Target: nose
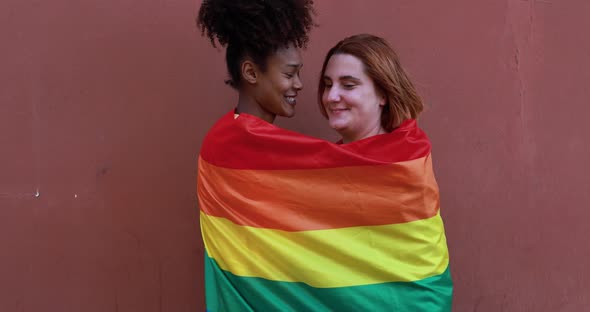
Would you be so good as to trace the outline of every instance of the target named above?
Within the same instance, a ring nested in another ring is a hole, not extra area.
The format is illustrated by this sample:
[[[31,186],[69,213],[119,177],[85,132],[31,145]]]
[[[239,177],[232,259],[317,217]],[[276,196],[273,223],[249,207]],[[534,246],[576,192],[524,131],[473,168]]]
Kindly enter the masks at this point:
[[[325,96],[326,94],[326,98],[327,102],[336,102],[340,101],[340,96],[338,88],[334,86],[327,88],[324,91]]]
[[[299,75],[297,74],[295,77],[294,83],[293,87],[298,91],[301,91],[299,90],[303,89],[303,85]]]

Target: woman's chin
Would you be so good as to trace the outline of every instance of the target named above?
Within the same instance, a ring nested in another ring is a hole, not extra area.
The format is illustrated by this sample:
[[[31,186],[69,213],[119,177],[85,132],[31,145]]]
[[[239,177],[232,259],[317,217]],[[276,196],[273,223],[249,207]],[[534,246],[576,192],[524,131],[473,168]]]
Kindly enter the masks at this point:
[[[347,126],[345,122],[335,121],[330,121],[329,124],[331,128],[337,131],[340,131],[346,129],[346,125]]]

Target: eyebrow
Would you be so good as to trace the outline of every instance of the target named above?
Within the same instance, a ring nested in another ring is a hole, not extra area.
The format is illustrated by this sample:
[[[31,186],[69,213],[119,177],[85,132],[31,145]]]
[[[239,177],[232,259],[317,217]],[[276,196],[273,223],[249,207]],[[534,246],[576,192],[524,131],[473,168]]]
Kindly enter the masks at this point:
[[[286,66],[288,67],[299,68],[303,67],[303,64],[287,64]]]
[[[338,77],[338,80],[351,80],[356,82],[360,82],[362,80],[360,79],[350,75],[345,75],[347,76],[342,76]],[[323,79],[327,79],[332,80],[331,77],[327,76],[324,76]]]
[[[360,83],[361,79],[360,79],[350,75],[345,75],[347,76],[342,76],[338,78],[341,80],[348,80],[359,81]]]

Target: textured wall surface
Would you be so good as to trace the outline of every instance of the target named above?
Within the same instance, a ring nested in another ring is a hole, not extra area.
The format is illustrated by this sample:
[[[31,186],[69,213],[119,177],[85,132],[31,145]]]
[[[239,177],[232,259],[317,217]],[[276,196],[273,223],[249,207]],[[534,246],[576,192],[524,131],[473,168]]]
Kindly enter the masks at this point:
[[[141,1],[5,0],[0,3],[0,227],[0,311],[203,311],[202,256],[195,192],[196,161],[202,137],[215,120],[234,106],[237,95],[222,82],[226,76],[222,50],[213,49],[194,26],[199,0]],[[276,121],[281,126],[326,139],[337,138],[318,113],[315,95],[318,74],[324,54],[335,42],[348,35],[367,31],[386,37],[397,50],[428,106],[420,122],[433,140],[435,168],[441,189],[443,216],[446,222],[455,284],[455,311],[586,311],[590,305],[590,271],[586,266],[590,253],[586,228],[590,198],[589,138],[590,82],[590,2],[582,0],[549,0],[351,1],[321,0],[317,4],[319,26],[312,34],[303,72],[305,87],[300,96],[296,118]]]

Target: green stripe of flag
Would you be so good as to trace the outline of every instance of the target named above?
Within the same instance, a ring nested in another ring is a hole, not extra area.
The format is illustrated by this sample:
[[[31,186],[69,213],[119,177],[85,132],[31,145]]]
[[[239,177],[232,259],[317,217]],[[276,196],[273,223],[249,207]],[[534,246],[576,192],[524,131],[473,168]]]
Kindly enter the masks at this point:
[[[449,267],[442,274],[413,282],[396,282],[337,288],[315,288],[303,283],[291,282],[279,282],[253,277],[241,277],[220,269],[215,260],[205,255],[206,297],[207,310],[211,312],[227,311],[232,312],[253,311],[368,311],[423,312],[444,312],[451,311],[452,293],[452,283]]]

